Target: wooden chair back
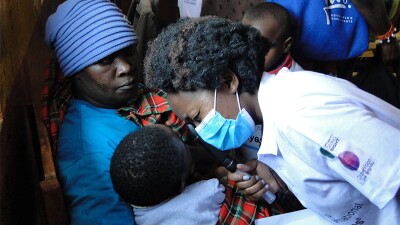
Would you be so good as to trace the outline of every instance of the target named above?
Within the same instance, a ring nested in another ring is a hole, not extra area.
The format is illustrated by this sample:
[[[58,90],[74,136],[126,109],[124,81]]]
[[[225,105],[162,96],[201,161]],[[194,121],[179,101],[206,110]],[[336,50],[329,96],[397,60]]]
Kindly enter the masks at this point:
[[[26,105],[26,114],[28,118],[30,130],[32,137],[32,143],[35,155],[37,156],[36,165],[39,175],[39,182],[41,197],[45,220],[47,225],[65,225],[69,224],[69,219],[67,215],[67,211],[65,206],[61,187],[57,177],[51,146],[47,130],[40,117],[32,105]]]

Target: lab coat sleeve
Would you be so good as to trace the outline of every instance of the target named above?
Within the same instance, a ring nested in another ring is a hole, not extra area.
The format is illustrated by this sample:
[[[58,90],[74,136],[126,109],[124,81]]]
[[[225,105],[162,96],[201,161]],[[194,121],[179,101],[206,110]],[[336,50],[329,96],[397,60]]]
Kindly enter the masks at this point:
[[[400,144],[400,132],[398,124],[390,124],[380,119],[372,110],[354,102],[350,99],[335,98],[328,101],[323,104],[316,104],[305,107],[300,110],[285,116],[285,120],[281,120],[281,128],[288,140],[293,142],[295,154],[313,167],[324,170],[328,173],[334,174],[350,183],[379,208],[383,208],[396,194],[399,190],[400,182]],[[316,143],[321,147],[307,150],[300,148],[295,148],[297,144],[301,145],[297,139],[290,140],[293,132],[300,135],[305,140]],[[400,111],[394,111],[393,117],[397,116],[400,121]],[[320,156],[325,160],[315,160],[316,155]]]

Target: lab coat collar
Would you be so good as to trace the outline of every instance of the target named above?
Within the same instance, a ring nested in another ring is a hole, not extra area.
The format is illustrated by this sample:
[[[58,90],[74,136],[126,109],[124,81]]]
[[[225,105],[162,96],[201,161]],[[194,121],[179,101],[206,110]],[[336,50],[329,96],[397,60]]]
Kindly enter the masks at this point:
[[[263,115],[263,129],[262,142],[260,146],[260,148],[258,152],[258,155],[267,154],[272,154],[277,155],[278,151],[278,149],[276,141],[274,127],[274,122],[270,119],[272,118],[267,118]],[[258,95],[259,102],[261,110],[263,114],[264,115],[268,115],[267,111],[269,107],[268,102],[264,101],[263,100],[267,94],[267,87],[268,82],[271,82],[275,77],[275,76],[266,72],[264,72],[261,79]]]

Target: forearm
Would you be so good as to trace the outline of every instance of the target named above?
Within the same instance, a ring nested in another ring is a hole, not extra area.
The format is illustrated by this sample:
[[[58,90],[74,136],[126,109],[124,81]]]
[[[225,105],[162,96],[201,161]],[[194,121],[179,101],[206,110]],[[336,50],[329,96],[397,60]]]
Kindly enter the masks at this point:
[[[395,59],[395,69],[398,64],[398,59],[400,55],[400,48],[396,41],[394,41],[394,38],[389,39],[389,37],[392,37],[394,30],[390,23],[385,7],[384,0],[351,0],[361,15],[365,20],[372,34],[379,40],[382,44],[379,49],[379,54],[384,62],[388,62]]]
[[[390,28],[390,22],[388,17],[387,14],[384,2],[384,0],[352,0],[352,2],[366,22],[373,35],[377,36],[380,35],[385,34]]]

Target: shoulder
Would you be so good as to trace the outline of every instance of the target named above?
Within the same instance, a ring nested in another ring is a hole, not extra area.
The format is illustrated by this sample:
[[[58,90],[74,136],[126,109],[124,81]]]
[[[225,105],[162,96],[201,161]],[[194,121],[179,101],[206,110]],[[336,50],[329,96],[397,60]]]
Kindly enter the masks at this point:
[[[203,180],[199,181],[188,186],[184,189],[184,192],[191,192],[199,190],[208,190],[211,192],[218,192],[222,190],[223,192],[224,188],[222,184],[221,185],[217,178],[211,178],[213,179]]]
[[[61,126],[58,141],[59,150],[57,154],[68,155],[68,157],[76,156],[76,157],[95,152],[107,152],[112,153],[114,149],[123,137],[140,128],[136,124],[117,115],[115,110],[105,109],[100,109],[81,102],[74,102],[69,109]]]

